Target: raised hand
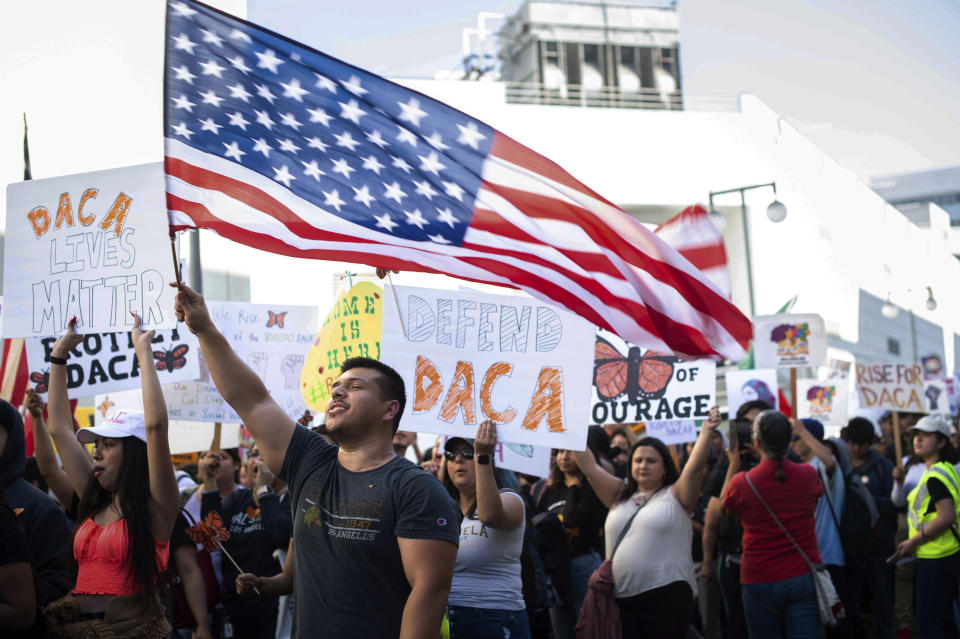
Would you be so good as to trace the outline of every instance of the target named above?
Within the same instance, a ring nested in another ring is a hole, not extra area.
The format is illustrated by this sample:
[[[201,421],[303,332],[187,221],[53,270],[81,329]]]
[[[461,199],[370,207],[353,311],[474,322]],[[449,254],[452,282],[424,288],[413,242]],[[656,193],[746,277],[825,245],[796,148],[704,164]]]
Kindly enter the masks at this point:
[[[42,400],[33,388],[27,388],[25,392],[25,405],[33,418],[36,419],[42,417],[43,409],[44,405]]]
[[[141,318],[135,313],[130,312],[134,319],[134,324],[131,330],[131,337],[136,351],[140,354],[142,349],[152,353],[152,341],[155,336],[155,330],[143,331],[141,325]]]
[[[76,329],[76,318],[72,318],[68,324],[67,328],[63,334],[54,344],[51,350],[51,355],[55,357],[64,358],[68,357],[71,350],[81,343],[83,339],[82,335],[77,334]]]
[[[170,283],[171,286],[178,289],[174,305],[175,314],[179,322],[183,321],[191,332],[198,335],[214,326],[209,314],[204,299],[200,294],[183,284]]]
[[[475,437],[474,446],[475,453],[478,455],[488,455],[492,454],[497,442],[496,423],[488,419],[480,423]]]

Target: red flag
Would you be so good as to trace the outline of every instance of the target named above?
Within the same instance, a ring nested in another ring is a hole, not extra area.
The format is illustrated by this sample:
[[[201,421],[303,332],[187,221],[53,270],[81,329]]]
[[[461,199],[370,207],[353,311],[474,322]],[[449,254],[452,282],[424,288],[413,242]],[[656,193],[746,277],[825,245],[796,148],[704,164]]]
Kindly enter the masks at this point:
[[[672,217],[657,228],[654,232],[676,250],[715,283],[729,299],[731,290],[725,249],[722,234],[712,222],[706,209],[699,204],[687,208]]]

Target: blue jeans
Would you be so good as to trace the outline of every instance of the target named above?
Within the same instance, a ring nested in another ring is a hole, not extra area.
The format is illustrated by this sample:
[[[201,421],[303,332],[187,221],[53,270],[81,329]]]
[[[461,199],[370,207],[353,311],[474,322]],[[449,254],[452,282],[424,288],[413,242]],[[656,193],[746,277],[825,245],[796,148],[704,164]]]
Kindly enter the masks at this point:
[[[957,592],[957,583],[960,576],[960,552],[947,557],[935,559],[918,558],[916,563],[915,582],[915,621],[917,628],[924,639],[956,638],[960,636],[954,616],[953,602]]]
[[[571,583],[574,600],[574,616],[578,618],[581,607],[588,590],[588,581],[595,570],[601,565],[602,561],[601,557],[595,552],[591,552],[581,556],[572,558],[570,562]]]
[[[820,625],[815,586],[812,575],[807,574],[792,578],[773,582],[742,585],[743,604],[749,636],[753,639],[778,639],[785,636],[789,639],[818,639]]]
[[[517,611],[459,606],[452,606],[447,607],[450,632],[450,639],[530,639],[530,630],[526,610]]]

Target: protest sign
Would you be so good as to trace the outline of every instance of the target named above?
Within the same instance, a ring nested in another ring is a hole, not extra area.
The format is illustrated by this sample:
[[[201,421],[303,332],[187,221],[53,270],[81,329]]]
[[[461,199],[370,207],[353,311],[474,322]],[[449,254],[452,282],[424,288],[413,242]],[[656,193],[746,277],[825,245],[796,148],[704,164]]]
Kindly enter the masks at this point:
[[[684,420],[673,420],[657,422],[653,422],[646,424],[645,436],[658,438],[666,445],[680,444],[695,441],[698,437],[699,431],[694,420],[682,419]]]
[[[71,351],[66,368],[68,395],[71,399],[115,391],[141,387],[139,363],[129,333],[119,333],[91,333],[83,335],[83,341]],[[153,359],[161,384],[177,381],[195,380],[200,374],[199,359],[200,353],[196,337],[181,325],[175,329],[157,331],[153,343]],[[46,398],[50,366],[49,360],[56,337],[25,339],[30,383],[42,397]]]
[[[176,322],[173,310],[174,290],[166,284],[175,278],[170,246],[162,164],[156,163],[12,184],[8,186],[4,272],[4,290],[8,308],[18,309],[4,318],[4,337],[37,337],[61,334],[71,319],[76,316],[78,333],[120,332],[132,326],[131,311],[141,315],[144,328],[173,328]]]
[[[340,374],[340,367],[347,358],[360,356],[379,359],[383,293],[380,287],[370,282],[361,282],[341,294],[327,315],[312,342],[300,373],[300,391],[305,405],[313,411],[323,414],[330,396],[330,387]]]
[[[176,455],[209,450],[214,433],[214,427],[212,423],[174,419],[170,418],[168,429],[168,436],[171,454]],[[135,389],[95,395],[94,425],[100,425],[107,416],[120,409],[143,410],[142,395],[140,389]],[[222,425],[220,448],[236,448],[239,443],[239,431],[235,423]]]
[[[848,418],[848,384],[846,380],[836,379],[821,381],[810,379],[799,379],[797,383],[798,405],[798,417],[816,419],[824,424],[846,426]]]
[[[590,423],[600,424],[667,421],[679,419],[705,419],[716,402],[716,364],[708,360],[682,361],[677,357],[628,344],[612,333],[600,329],[596,335],[594,344],[593,381]]]
[[[528,444],[520,444],[498,441],[491,456],[495,465],[500,468],[538,477],[549,477],[551,449],[539,446],[535,446]],[[443,435],[444,446],[451,435]]]
[[[474,437],[479,421],[489,418],[498,423],[498,432],[513,443],[577,450],[585,449],[590,391],[590,366],[594,327],[576,315],[530,298],[473,292],[390,287],[385,290],[381,360],[398,370],[409,388],[409,397],[402,423],[405,430],[446,433]]]
[[[928,379],[924,381],[924,396],[926,404],[925,411],[929,413],[950,414],[950,403],[946,380],[942,379]]]
[[[776,369],[749,369],[747,370],[732,370],[725,373],[727,400],[727,412],[731,419],[736,415],[738,409],[745,403],[756,400],[766,401],[773,409],[779,409],[778,384]]]
[[[817,367],[825,361],[827,342],[825,324],[822,318],[815,314],[799,314],[793,315],[778,314],[754,317],[754,348],[755,364],[759,368]]]
[[[313,307],[282,305],[263,305],[240,302],[207,301],[207,305],[212,319],[236,353],[263,381],[272,397],[288,415],[295,419],[300,418],[306,410],[300,392],[300,376],[306,352],[313,340],[317,325],[317,309]],[[219,394],[201,357],[199,381],[193,382],[182,382],[166,385],[164,391],[171,419],[210,422],[238,422],[239,418]]]
[[[956,416],[960,411],[960,372],[955,372],[953,378],[945,378],[945,384],[948,396],[950,414]]]
[[[922,365],[914,363],[885,363],[863,364],[858,363],[855,367],[856,380],[858,388],[858,395],[861,408],[913,412],[926,412],[927,404],[924,389]]]

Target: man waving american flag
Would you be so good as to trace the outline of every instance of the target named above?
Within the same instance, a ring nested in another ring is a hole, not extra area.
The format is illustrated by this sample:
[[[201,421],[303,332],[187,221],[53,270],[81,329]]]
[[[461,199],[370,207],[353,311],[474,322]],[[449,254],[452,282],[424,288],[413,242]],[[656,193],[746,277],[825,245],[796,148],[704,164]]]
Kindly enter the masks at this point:
[[[200,3],[180,0],[168,4],[165,82],[165,138],[168,205],[173,229],[204,228],[259,249],[299,257],[344,261],[401,270],[442,273],[463,279],[517,288],[576,313],[631,342],[684,356],[739,359],[752,333],[750,322],[701,272],[635,220],[573,178],[554,163],[472,117],[435,100]]]

